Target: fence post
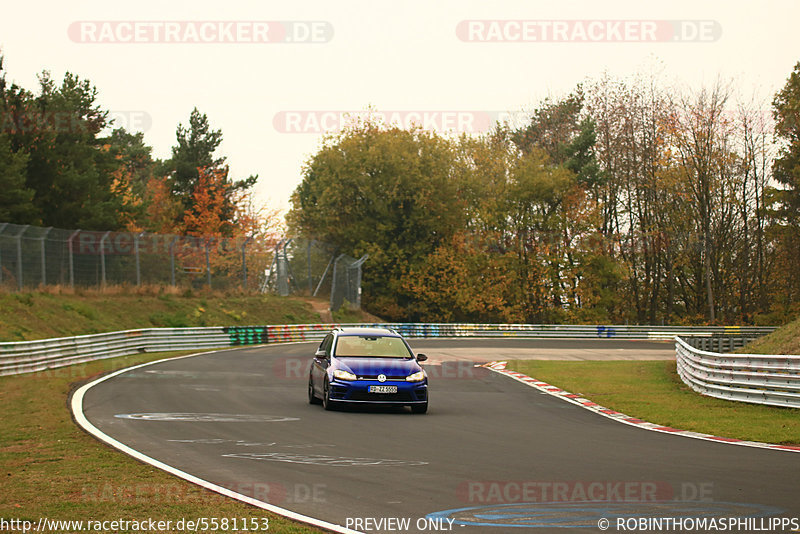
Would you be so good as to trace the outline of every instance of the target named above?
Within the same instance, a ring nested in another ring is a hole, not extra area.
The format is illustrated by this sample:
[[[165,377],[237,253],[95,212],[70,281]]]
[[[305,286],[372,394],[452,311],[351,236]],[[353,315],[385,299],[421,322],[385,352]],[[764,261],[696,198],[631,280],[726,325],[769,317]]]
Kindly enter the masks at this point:
[[[350,304],[356,307],[356,309],[361,309],[361,290],[362,270],[362,266],[368,258],[368,254],[364,254],[361,258],[354,263],[350,268],[356,270],[355,277],[355,289],[353,287],[355,300]],[[351,281],[348,275],[348,283]]]
[[[46,260],[45,241],[47,236],[53,228],[48,226],[43,236],[38,239],[40,239],[41,257],[41,282],[43,286],[47,284],[46,279]]]
[[[289,296],[289,289],[287,268],[285,259],[278,254],[276,266],[276,287],[280,296]]]
[[[171,285],[174,287],[176,286],[175,269],[175,261],[174,246],[179,237],[175,236],[169,244],[170,258]]]
[[[17,267],[18,289],[21,290],[23,289],[23,279],[22,256],[22,250],[21,241],[22,237],[25,232],[29,227],[29,225],[24,225],[21,231],[17,234],[16,238],[17,242],[16,244],[17,248]]]
[[[312,296],[316,297],[327,274],[329,270],[331,265],[336,258],[335,251],[331,257],[315,290],[314,291]]]
[[[247,275],[246,248],[249,242],[253,239],[254,235],[250,235],[245,241],[242,245],[242,256],[243,278],[243,290],[247,292]]]
[[[206,265],[207,279],[207,283],[209,290],[211,287],[211,278],[210,261],[209,246],[211,241],[213,241],[213,238],[207,238],[205,241],[205,255]]]
[[[273,257],[270,266],[266,272],[266,277],[261,287],[261,292],[263,293],[267,291],[272,278],[273,274],[277,275],[277,266],[278,252],[277,247],[273,250]],[[276,282],[277,284],[277,277]]]
[[[139,239],[144,236],[146,232],[142,232],[134,235],[134,247],[135,257],[136,275],[136,279],[137,287],[142,285],[141,284],[140,256],[139,251]]]
[[[334,298],[336,292],[337,278],[337,272],[339,260],[346,254],[340,254],[335,260],[333,264],[333,269],[331,290],[330,295],[330,308],[331,312],[338,311],[338,307],[335,307]]]
[[[2,249],[0,246],[0,283],[1,285],[3,281],[2,260]],[[2,225],[0,228],[0,234],[1,236],[5,229],[8,225],[8,223],[2,223]]]
[[[69,265],[70,277],[70,287],[74,289],[74,270],[73,247],[73,241],[75,237],[79,234],[81,230],[79,229],[73,232],[70,236],[68,240]]]
[[[286,239],[283,248],[283,255],[287,278],[287,290],[286,297],[291,293],[291,284],[294,282],[295,287],[297,288],[297,284],[294,277],[289,260],[287,250],[288,245],[295,239],[290,237],[287,241]]]
[[[311,252],[311,246],[314,240],[308,240],[307,245],[307,253],[308,275],[308,281],[309,295],[311,295],[313,291],[312,271]]]
[[[104,243],[111,231],[107,231],[103,236],[100,241],[101,268],[101,287],[106,287],[106,273],[105,250]]]

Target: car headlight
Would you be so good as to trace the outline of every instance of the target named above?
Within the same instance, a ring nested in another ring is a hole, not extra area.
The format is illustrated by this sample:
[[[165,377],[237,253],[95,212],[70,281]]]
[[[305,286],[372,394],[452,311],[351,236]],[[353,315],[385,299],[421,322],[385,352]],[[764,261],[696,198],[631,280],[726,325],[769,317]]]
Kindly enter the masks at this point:
[[[411,382],[419,382],[424,380],[426,376],[424,371],[420,371],[415,373],[414,373],[406,377],[406,381]]]
[[[335,378],[343,380],[350,381],[357,380],[357,376],[354,374],[344,370],[340,369],[336,369],[333,374]]]

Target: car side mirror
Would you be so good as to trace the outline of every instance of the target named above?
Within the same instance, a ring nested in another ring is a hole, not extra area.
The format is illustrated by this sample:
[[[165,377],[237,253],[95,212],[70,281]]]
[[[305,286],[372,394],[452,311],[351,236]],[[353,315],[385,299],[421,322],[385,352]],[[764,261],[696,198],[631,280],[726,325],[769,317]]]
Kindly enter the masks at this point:
[[[327,357],[327,351],[323,349],[318,349],[315,353],[315,357],[318,358],[326,359]]]
[[[428,357],[424,354],[418,354],[416,359],[420,362],[423,362],[428,360]]]

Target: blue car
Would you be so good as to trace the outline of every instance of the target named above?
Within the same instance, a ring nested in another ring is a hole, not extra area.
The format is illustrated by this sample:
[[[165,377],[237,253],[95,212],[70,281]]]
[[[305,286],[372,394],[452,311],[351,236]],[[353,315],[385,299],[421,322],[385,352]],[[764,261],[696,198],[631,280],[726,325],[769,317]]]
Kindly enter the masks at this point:
[[[399,406],[410,406],[413,413],[426,413],[428,406],[428,386],[427,375],[419,363],[428,360],[422,353],[415,356],[402,336],[393,330],[378,328],[337,328],[327,335],[316,351],[310,373],[308,387],[308,399],[311,404],[322,404],[327,411],[348,403],[364,403]]]

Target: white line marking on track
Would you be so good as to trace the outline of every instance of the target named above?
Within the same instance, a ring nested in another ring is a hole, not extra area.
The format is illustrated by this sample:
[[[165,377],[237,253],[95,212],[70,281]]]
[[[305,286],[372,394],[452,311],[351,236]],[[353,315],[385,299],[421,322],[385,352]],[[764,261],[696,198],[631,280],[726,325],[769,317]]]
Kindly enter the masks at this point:
[[[228,414],[206,413],[132,413],[130,414],[119,414],[115,415],[116,418],[148,421],[165,422],[223,422],[227,423],[232,422],[258,423],[275,422],[298,421],[301,419],[295,417],[252,414]]]
[[[290,519],[342,534],[365,534],[359,531],[301,514],[267,503],[220,486],[178,469],[146,455],[112,438],[93,425],[86,417],[83,411],[83,400],[87,392],[96,385],[128,371],[141,368],[163,362],[217,353],[227,351],[212,351],[150,362],[114,372],[84,385],[73,393],[70,404],[73,415],[77,424],[94,437],[140,461],[162,470],[187,481],[215,492]]]
[[[408,460],[365,458],[359,458],[341,457],[321,455],[306,455],[275,452],[269,453],[244,453],[224,454],[223,457],[267,461],[314,465],[357,467],[368,466],[414,466],[427,465],[429,462]]]

